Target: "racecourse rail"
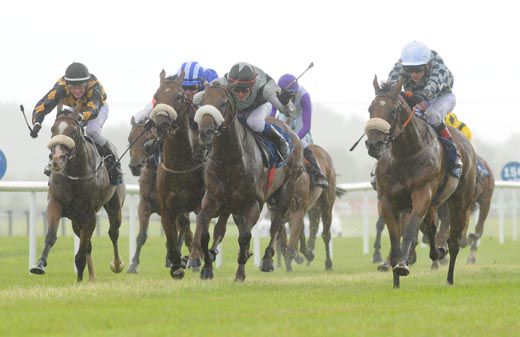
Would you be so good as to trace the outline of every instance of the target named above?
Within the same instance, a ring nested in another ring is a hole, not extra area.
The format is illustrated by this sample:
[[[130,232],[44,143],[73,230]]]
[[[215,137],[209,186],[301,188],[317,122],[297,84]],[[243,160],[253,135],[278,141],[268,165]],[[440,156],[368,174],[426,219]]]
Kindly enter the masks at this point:
[[[29,229],[29,269],[33,266],[36,260],[36,224],[37,210],[36,211],[37,192],[48,192],[48,182],[10,181],[0,181],[0,192],[30,192]],[[360,183],[355,183],[341,184],[338,186],[350,192],[363,192],[362,200],[363,236],[363,254],[369,254],[369,230],[370,226],[369,219],[369,194],[374,192],[369,182],[364,182]],[[129,257],[133,256],[135,251],[137,222],[137,201],[135,196],[139,195],[139,186],[130,184],[126,186],[126,191],[131,197],[127,198],[126,205],[129,215]],[[495,181],[495,188],[498,192],[499,232],[499,242],[504,244],[505,238],[504,224],[505,222],[505,202],[503,189],[513,189],[513,205],[518,205],[517,192],[520,187],[520,182],[504,181]],[[253,233],[254,257],[256,266],[260,264],[260,246],[259,237],[254,230]],[[517,207],[513,207],[513,240],[517,239]],[[80,240],[75,239],[74,249],[76,250]],[[222,262],[217,260],[217,266]],[[498,197],[495,192],[494,199]]]

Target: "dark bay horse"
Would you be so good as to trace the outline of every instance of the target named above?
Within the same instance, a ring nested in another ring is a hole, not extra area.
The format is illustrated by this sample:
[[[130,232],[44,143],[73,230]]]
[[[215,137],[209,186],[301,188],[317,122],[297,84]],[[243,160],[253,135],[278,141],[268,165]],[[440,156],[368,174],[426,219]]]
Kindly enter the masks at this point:
[[[286,271],[292,271],[292,260],[296,258],[298,242],[300,243],[300,251],[310,263],[315,257],[311,249],[307,248],[305,242],[305,236],[301,236],[304,232],[304,218],[305,214],[314,209],[318,214],[318,225],[320,215],[322,220],[323,226],[322,236],[325,246],[325,251],[326,255],[325,266],[326,270],[332,270],[332,261],[330,255],[329,245],[331,238],[332,211],[336,196],[342,196],[346,191],[336,187],[336,174],[332,159],[326,151],[317,145],[314,144],[309,146],[317,161],[329,184],[327,189],[312,185],[308,171],[306,169],[297,180],[294,195],[289,210],[287,218],[290,230],[290,237],[286,247],[282,244],[282,251],[286,251],[284,252]],[[285,234],[280,237],[284,238]],[[317,231],[313,233],[316,235]]]
[[[160,209],[161,221],[167,240],[166,246],[168,257],[172,263],[170,273],[173,278],[180,279],[184,276],[179,239],[183,237],[182,229],[189,228],[188,212],[198,212],[205,189],[203,173],[203,163],[193,155],[194,150],[198,143],[198,135],[192,129],[190,115],[194,110],[193,104],[186,96],[182,87],[183,73],[178,79],[166,78],[163,70],[160,75],[160,85],[154,96],[156,103],[151,116],[155,124],[158,136],[162,141],[161,163],[157,166],[156,188]],[[215,240],[211,251],[212,259],[216,256],[218,243],[222,240],[226,223],[229,215],[224,212],[215,226]]]
[[[468,225],[464,230],[460,241],[460,245],[463,249],[469,242],[470,246],[470,253],[467,259],[467,264],[472,264],[476,263],[476,253],[478,249],[478,244],[483,233],[485,220],[486,220],[489,213],[495,185],[494,175],[488,163],[482,158],[479,155],[477,161],[480,161],[488,173],[488,175],[477,178],[476,183],[475,195],[472,206],[471,212],[475,211],[478,207],[478,218],[474,233],[466,234],[470,230]],[[444,246],[446,245],[449,228],[449,224],[448,211],[446,207],[441,207],[439,210],[440,226],[436,238],[437,246]],[[434,261],[433,268],[437,268],[439,264]]]
[[[369,154],[373,154],[382,148],[376,171],[377,188],[383,214],[390,235],[391,247],[390,259],[393,270],[393,284],[396,289],[400,284],[399,276],[406,276],[410,273],[408,267],[410,248],[417,237],[420,226],[429,239],[430,251],[430,259],[435,260],[443,257],[444,251],[435,246],[436,229],[435,225],[436,209],[438,205],[447,202],[451,227],[448,244],[450,256],[450,263],[447,278],[448,284],[453,284],[454,270],[457,255],[459,251],[459,240],[468,220],[468,211],[471,207],[474,195],[476,172],[474,151],[468,140],[459,132],[452,128],[450,129],[464,165],[462,174],[457,184],[444,183],[446,174],[444,150],[432,128],[423,120],[414,115],[405,100],[400,95],[402,83],[392,86],[386,84],[380,88],[376,77],[373,82],[376,95],[369,108],[370,118],[365,128]],[[388,147],[381,146],[381,138],[387,143]]]
[[[209,148],[208,160],[205,167],[204,176],[206,183],[206,191],[202,200],[201,209],[197,216],[197,224],[194,239],[194,246],[200,246],[204,255],[204,265],[201,271],[201,278],[210,280],[213,276],[212,260],[208,249],[209,237],[208,226],[211,218],[215,218],[224,212],[231,213],[237,225],[239,233],[238,241],[239,245],[238,266],[235,281],[245,281],[245,265],[251,254],[250,250],[251,230],[256,223],[265,202],[269,199],[273,206],[271,233],[271,239],[261,263],[261,271],[273,271],[274,245],[292,199],[296,181],[303,170],[303,147],[296,134],[283,123],[275,119],[268,119],[268,121],[281,127],[289,134],[294,147],[285,164],[276,170],[273,179],[268,179],[268,169],[264,167],[261,153],[255,141],[253,133],[238,121],[235,96],[227,87],[216,84],[206,88],[201,100],[201,107],[196,111],[195,120],[199,124],[200,143]],[[197,255],[192,252],[191,258],[198,259]]]
[[[131,123],[131,130],[128,138],[129,144],[133,144],[130,149],[130,162],[129,166],[133,175],[139,177],[139,187],[140,195],[138,207],[139,231],[136,241],[136,250],[131,263],[128,268],[127,272],[132,273],[138,273],[137,268],[140,262],[140,256],[141,250],[147,239],[148,228],[151,215],[155,213],[160,215],[160,210],[159,203],[157,199],[156,183],[157,167],[153,154],[145,153],[144,144],[157,138],[153,130],[146,131],[144,127],[144,123],[136,123],[132,116]],[[188,220],[183,220],[181,224],[186,224],[181,230],[180,238],[184,239],[186,246],[190,249],[193,235],[190,229]],[[171,262],[166,255],[165,262],[166,267],[171,267]]]
[[[44,274],[49,251],[56,241],[59,222],[61,217],[68,217],[71,221],[74,232],[80,239],[79,249],[75,257],[75,263],[77,270],[77,281],[82,281],[85,267],[88,263],[89,280],[93,281],[95,277],[91,255],[92,248],[91,237],[96,225],[96,214],[103,206],[108,216],[110,225],[109,235],[113,245],[114,258],[110,266],[113,272],[118,273],[123,270],[124,265],[119,255],[118,248],[119,229],[122,221],[122,207],[125,196],[125,184],[114,186],[109,183],[108,171],[94,144],[83,136],[82,130],[77,121],[78,113],[65,110],[58,113],[54,124],[51,129],[52,137],[47,146],[51,151],[52,169],[49,181],[49,186],[47,210],[47,218],[48,228],[45,240],[45,246],[38,262],[30,271],[34,274]]]

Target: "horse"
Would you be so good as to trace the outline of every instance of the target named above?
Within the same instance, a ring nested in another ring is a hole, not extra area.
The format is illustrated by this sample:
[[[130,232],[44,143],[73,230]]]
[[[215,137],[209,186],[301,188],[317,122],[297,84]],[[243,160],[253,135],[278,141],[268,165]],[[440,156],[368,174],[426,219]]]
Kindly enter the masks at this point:
[[[110,225],[109,234],[113,247],[114,257],[110,267],[115,274],[123,270],[124,264],[119,255],[118,246],[119,229],[122,221],[122,208],[125,197],[125,184],[114,186],[109,183],[108,169],[105,165],[93,142],[83,135],[83,131],[77,120],[79,114],[68,110],[58,111],[55,122],[51,129],[52,137],[47,145],[51,152],[49,156],[52,160],[48,194],[47,215],[48,230],[45,239],[45,246],[38,262],[29,271],[34,274],[44,274],[48,255],[57,238],[56,234],[61,216],[71,219],[74,232],[80,239],[79,248],[75,256],[75,263],[77,271],[77,282],[83,281],[84,265],[88,264],[89,280],[93,281],[95,277],[91,255],[92,250],[91,237],[96,225],[96,214],[103,206],[108,216]]]
[[[298,241],[300,244],[300,251],[306,259],[310,262],[315,258],[312,250],[307,248],[305,242],[305,236],[301,236],[304,232],[304,215],[314,208],[318,213],[318,224],[320,215],[323,223],[322,237],[325,245],[326,260],[325,258],[325,269],[328,271],[332,270],[332,263],[329,246],[331,235],[330,231],[332,219],[332,209],[337,196],[342,196],[346,191],[336,186],[336,174],[332,159],[328,153],[322,148],[313,144],[308,146],[315,156],[329,184],[327,189],[312,185],[310,177],[309,171],[305,170],[297,180],[294,195],[289,210],[287,218],[290,230],[290,239],[286,243],[285,231],[282,231],[282,250],[284,253],[286,271],[292,271],[292,260],[296,258]]]
[[[144,123],[136,123],[133,116],[131,119],[131,130],[128,139],[129,144],[133,144],[130,148],[130,161],[129,166],[133,175],[139,177],[139,185],[140,197],[138,207],[139,229],[139,233],[136,239],[136,250],[131,263],[128,268],[127,273],[138,273],[137,268],[140,262],[140,256],[141,250],[147,239],[147,233],[151,214],[155,213],[160,215],[160,210],[159,203],[157,199],[156,182],[157,166],[153,155],[145,154],[144,144],[149,141],[155,140],[156,136],[152,130],[145,131],[144,127]],[[188,224],[181,228],[180,241],[184,241],[188,249],[191,249],[191,244],[193,235],[189,227],[189,220],[184,220],[182,224]],[[165,258],[165,267],[171,267],[171,262],[167,255]],[[182,246],[182,242],[178,243]]]
[[[200,210],[201,202],[205,189],[205,181],[203,175],[203,162],[193,154],[198,145],[198,135],[193,131],[189,115],[194,111],[194,105],[186,96],[182,87],[184,72],[176,79],[166,78],[164,70],[160,74],[160,85],[154,96],[156,105],[152,111],[151,117],[155,124],[157,135],[162,141],[161,161],[157,168],[156,187],[160,209],[161,221],[167,241],[166,245],[168,258],[171,262],[170,275],[175,279],[182,279],[184,275],[184,266],[181,260],[180,240],[183,236],[182,229],[187,227],[189,230],[189,219],[186,215],[192,211],[196,213]],[[224,212],[215,226],[215,237],[211,253],[213,261],[218,253],[217,248],[225,233],[225,224],[229,216]],[[195,263],[190,267],[198,267]],[[194,245],[191,250],[193,254]]]
[[[476,264],[476,253],[478,249],[478,244],[483,232],[485,220],[486,220],[490,210],[491,201],[495,186],[494,175],[488,163],[482,157],[478,156],[478,160],[489,174],[477,177],[476,184],[475,195],[471,211],[472,212],[479,210],[477,223],[475,227],[475,233],[471,233],[468,235],[469,226],[466,227],[463,232],[459,245],[463,248],[470,244],[470,253],[467,259],[468,264]],[[446,246],[447,236],[449,228],[449,222],[447,209],[441,207],[439,210],[440,225],[437,233],[436,240],[438,246]],[[433,262],[432,268],[437,269],[439,263]],[[448,261],[438,261],[442,264]]]
[[[213,267],[208,248],[209,237],[208,226],[211,219],[225,212],[232,214],[239,231],[238,244],[239,242],[238,266],[234,280],[240,282],[246,280],[245,265],[251,254],[250,250],[251,230],[256,223],[265,202],[269,199],[272,209],[271,239],[261,262],[261,270],[267,272],[274,270],[273,260],[275,244],[294,193],[296,181],[303,170],[303,147],[296,134],[283,122],[268,117],[267,121],[283,129],[289,136],[294,147],[282,167],[269,169],[264,167],[261,151],[256,142],[252,131],[238,121],[237,103],[234,94],[226,87],[219,84],[213,84],[207,88],[200,99],[201,103],[194,117],[199,127],[200,143],[208,148],[209,153],[204,172],[206,187],[200,211],[197,215],[194,239],[194,247],[201,247],[204,257],[204,264],[200,275],[202,279],[213,279]],[[199,257],[193,249],[190,258],[196,261]]]
[[[419,225],[428,238],[430,249],[430,259],[435,260],[442,258],[445,252],[441,247],[437,248],[435,244],[436,229],[435,224],[436,209],[439,204],[448,203],[451,227],[448,244],[450,256],[450,263],[446,282],[452,286],[454,279],[454,269],[457,255],[459,251],[459,240],[469,218],[468,211],[472,205],[476,180],[475,153],[469,141],[456,129],[450,129],[464,165],[461,176],[458,181],[449,178],[446,172],[444,150],[432,127],[425,121],[414,114],[400,93],[402,86],[402,81],[394,85],[385,84],[380,87],[375,76],[373,83],[376,95],[369,108],[370,118],[365,127],[369,155],[375,155],[380,150],[376,174],[377,189],[383,215],[390,235],[391,247],[390,259],[393,270],[393,287],[400,288],[400,276],[407,276],[409,272],[408,266],[410,249],[418,235]]]

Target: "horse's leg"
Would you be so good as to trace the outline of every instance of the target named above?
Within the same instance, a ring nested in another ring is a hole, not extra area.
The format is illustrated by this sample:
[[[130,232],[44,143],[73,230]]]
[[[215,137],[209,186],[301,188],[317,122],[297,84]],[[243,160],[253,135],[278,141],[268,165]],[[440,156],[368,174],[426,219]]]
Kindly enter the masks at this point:
[[[92,245],[90,240],[86,251],[86,258],[89,275],[89,281],[91,282],[95,281],[95,276],[93,263],[92,258]]]
[[[138,273],[137,267],[140,261],[140,254],[142,247],[145,243],[147,239],[147,232],[149,224],[150,217],[152,213],[149,206],[142,196],[138,206],[139,228],[139,233],[136,239],[136,250],[134,256],[130,265],[127,271],[129,273]]]
[[[491,194],[487,195],[478,202],[479,208],[478,213],[479,211],[478,220],[475,229],[475,233],[469,234],[468,238],[471,245],[470,258],[469,256],[467,262],[472,264],[476,263],[476,254],[478,247],[479,241],[483,233],[484,223],[489,213],[491,200]]]
[[[190,253],[193,241],[193,237],[189,237],[191,233],[190,226],[189,213],[184,213],[179,216],[177,222],[179,232],[177,242],[177,247],[178,251],[182,253],[182,247],[185,242]],[[184,257],[181,257],[181,264],[183,268],[187,268],[186,267],[188,256]],[[165,264],[167,264],[167,267],[171,267],[171,262],[166,255],[165,260]]]
[[[245,210],[243,217],[237,217],[238,222],[237,225],[239,232],[238,242],[239,242],[238,266],[236,273],[235,281],[242,282],[246,279],[245,270],[245,265],[247,261],[252,255],[250,251],[251,231],[252,227],[257,221],[260,215],[261,207],[258,202],[255,202],[249,209]]]
[[[438,269],[439,265],[438,261],[440,254],[439,250],[436,245],[436,233],[437,213],[437,209],[433,207],[430,208],[423,221],[421,227],[423,232],[428,240],[429,247],[430,249],[429,256],[432,261],[431,269]]]
[[[390,239],[391,246],[389,255],[390,263],[393,268],[393,288],[400,288],[400,278],[399,280],[400,273],[395,269],[400,259],[401,251],[400,247],[401,231],[398,214],[393,211],[391,201],[384,197],[380,201],[381,205],[382,213],[385,219],[386,224]]]
[[[224,237],[226,232],[227,222],[230,215],[230,213],[224,213],[219,216],[214,228],[213,242],[211,248],[209,249],[210,257],[211,257],[214,262],[218,253],[218,247],[222,241]]]
[[[380,215],[376,223],[376,236],[375,240],[374,245],[373,263],[380,263],[383,261],[381,253],[381,234],[384,228],[385,224],[384,218]]]
[[[172,278],[177,279],[182,279],[184,276],[184,271],[182,267],[180,250],[178,248],[178,226],[177,222],[179,217],[182,213],[175,209],[165,207],[161,206],[161,221],[166,238],[167,242],[166,243],[167,255],[168,259],[172,262],[170,269],[170,274]]]
[[[295,261],[299,264],[303,263],[306,259],[308,263],[312,262],[314,260],[314,256],[313,252],[308,249],[307,245],[307,241],[305,235],[305,230],[304,225],[303,223],[301,232],[299,233],[300,251],[303,255],[305,258],[305,260],[302,258],[300,261],[298,258],[302,256],[297,256]]]
[[[278,240],[279,234],[282,229],[284,222],[284,218],[283,211],[278,210],[273,214],[272,218],[270,230],[270,240],[268,245],[265,250],[264,256],[263,256],[261,261],[260,270],[264,272],[270,272],[274,271],[273,256],[274,258],[274,246]]]
[[[79,230],[79,234],[80,241],[78,250],[75,256],[75,263],[77,271],[77,282],[81,282],[83,279],[83,275],[85,267],[87,263],[87,255],[92,255],[88,253],[91,252],[91,237],[95,227],[95,223],[96,219],[95,214],[93,214],[82,218],[82,223],[77,225],[81,228]],[[93,278],[93,275],[89,275],[90,278]]]
[[[287,233],[284,227],[282,229],[279,234],[279,237],[275,246],[276,250],[277,260],[277,265],[280,269],[282,266],[282,259],[286,260],[285,259],[285,250],[287,246]]]
[[[319,210],[317,207],[313,207],[308,211],[309,225],[309,237],[307,243],[308,248],[311,252],[314,251],[315,247],[315,243],[317,235],[319,228],[320,215]]]
[[[454,269],[456,261],[457,256],[459,251],[459,241],[462,234],[464,228],[469,221],[469,212],[459,210],[460,205],[458,203],[457,206],[450,204],[450,218],[451,222],[450,231],[450,236],[448,240],[448,245],[450,257],[449,262],[449,266],[447,278],[447,282],[449,285],[453,285],[454,279]],[[457,199],[452,202],[458,201]]]
[[[48,203],[47,210],[47,222],[48,226],[46,235],[45,240],[45,245],[40,258],[36,264],[29,270],[33,274],[39,274],[37,275],[45,274],[45,268],[47,265],[47,258],[51,248],[55,243],[57,239],[57,232],[62,212],[62,208],[60,204],[51,198]]]
[[[301,206],[299,209],[293,212],[289,216],[290,238],[286,246],[285,253],[285,262],[287,271],[292,271],[292,265],[291,267],[292,260],[296,258],[298,241],[300,237],[300,233],[302,233],[304,229],[304,223],[303,219],[305,215],[305,213]],[[282,232],[284,232],[286,228],[282,228]]]
[[[119,230],[121,225],[122,219],[122,202],[121,197],[117,191],[112,198],[103,206],[108,216],[109,222],[109,229],[108,233],[113,246],[113,252],[114,256],[112,261],[110,265],[110,269],[115,273],[120,273],[124,268],[124,264],[119,254],[118,246]]]
[[[332,260],[330,254],[331,229],[332,217],[332,203],[327,202],[327,197],[324,193],[320,198],[320,210],[322,221],[323,226],[322,237],[324,243],[326,256],[325,263],[325,271],[333,271],[332,264]]]

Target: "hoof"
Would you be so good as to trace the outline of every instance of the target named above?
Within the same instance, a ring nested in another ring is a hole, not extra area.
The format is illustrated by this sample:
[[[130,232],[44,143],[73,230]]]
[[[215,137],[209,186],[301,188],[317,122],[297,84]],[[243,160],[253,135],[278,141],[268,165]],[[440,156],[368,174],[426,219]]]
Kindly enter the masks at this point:
[[[174,270],[173,266],[170,270],[170,274],[173,279],[177,279],[179,280],[183,278],[185,273],[184,274],[184,270],[181,268],[180,267]]]
[[[376,252],[375,254],[374,252],[372,263],[379,263],[383,262],[382,256],[380,252]]]
[[[312,262],[315,258],[315,254],[312,252],[314,251],[308,250],[306,254],[305,253],[305,257],[308,263]]]
[[[443,258],[439,260],[440,265],[447,265],[449,263],[449,259],[445,256]]]
[[[191,268],[195,269],[196,268],[200,268],[201,264],[201,261],[199,257],[193,259],[191,258],[188,259],[187,268]]]
[[[333,271],[332,264],[332,262],[326,262],[325,265],[325,271]]]
[[[244,275],[239,275],[237,274],[235,278],[235,282],[239,283],[243,283],[245,280],[246,276]]]
[[[131,263],[131,264],[127,270],[127,273],[138,274],[137,265],[136,263]]]
[[[124,269],[124,264],[121,260],[120,263],[116,264],[113,261],[110,265],[110,269],[115,273],[119,273],[123,271]]]
[[[395,271],[397,275],[402,276],[408,276],[409,274],[409,270],[407,265],[400,263],[401,264],[397,264],[393,269],[393,271]]]
[[[36,265],[30,269],[30,273],[37,275],[43,275],[45,274],[45,270],[44,267],[38,266],[40,265]]]
[[[274,266],[272,261],[266,260],[262,260],[261,264],[260,269],[262,272],[270,272],[274,271]]]
[[[431,265],[430,269],[433,270],[438,270],[439,268],[439,262],[438,260],[434,260]]]
[[[386,263],[388,262],[384,262],[378,266],[377,269],[378,271],[383,272],[388,272],[391,268],[390,264]]]
[[[467,264],[476,264],[476,260],[475,256],[468,256],[467,260]]]
[[[181,268],[186,269],[188,262],[189,257],[187,256],[183,256],[181,259]]]
[[[209,280],[213,279],[214,275],[213,274],[213,269],[211,268],[203,268],[201,269],[200,278],[203,280]]]
[[[438,259],[441,260],[446,257],[447,253],[447,248],[442,246],[441,247],[437,247],[438,252],[439,256],[438,254]]]
[[[302,256],[301,255],[297,255],[294,259],[294,261],[298,264],[303,264],[305,262],[305,258]]]
[[[216,249],[209,249],[209,256],[211,261],[214,262],[216,261],[216,257],[218,253],[218,250]]]
[[[471,233],[468,235],[468,239],[469,243],[473,245],[474,243],[478,242],[479,238],[477,234],[473,233]]]

